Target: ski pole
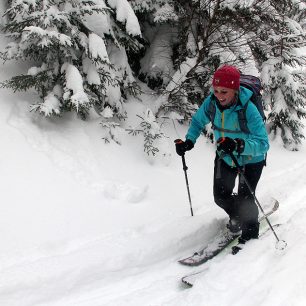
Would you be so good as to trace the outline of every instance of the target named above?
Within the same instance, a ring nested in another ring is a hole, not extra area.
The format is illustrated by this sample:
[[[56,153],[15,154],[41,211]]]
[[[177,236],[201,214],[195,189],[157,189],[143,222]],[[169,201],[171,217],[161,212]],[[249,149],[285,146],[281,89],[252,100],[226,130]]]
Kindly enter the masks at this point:
[[[182,157],[183,170],[184,170],[186,184],[188,196],[191,213],[191,216],[193,216],[193,210],[192,205],[190,192],[188,179],[187,172],[188,168],[185,161],[185,156],[184,154],[180,157]],[[176,139],[178,140],[175,140],[175,144],[178,144],[184,142],[180,139]]]
[[[244,174],[243,168],[240,166],[236,158],[233,154],[232,152],[228,154],[230,155],[230,156],[238,170],[238,173],[241,174],[247,186],[255,201],[255,202],[261,211],[268,224],[274,235],[277,241],[276,248],[282,250],[286,248],[287,244],[284,240],[280,240],[277,235],[274,229],[269,220],[256,196]]]

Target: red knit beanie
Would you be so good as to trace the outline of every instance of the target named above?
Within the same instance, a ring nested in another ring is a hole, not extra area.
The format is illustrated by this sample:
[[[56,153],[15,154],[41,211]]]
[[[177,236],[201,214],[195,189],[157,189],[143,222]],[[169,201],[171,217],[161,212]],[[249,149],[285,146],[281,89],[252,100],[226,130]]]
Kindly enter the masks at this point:
[[[214,73],[212,85],[214,86],[218,86],[232,89],[237,90],[239,90],[240,82],[240,74],[239,70],[235,67],[233,66],[225,65],[216,70],[216,72]]]

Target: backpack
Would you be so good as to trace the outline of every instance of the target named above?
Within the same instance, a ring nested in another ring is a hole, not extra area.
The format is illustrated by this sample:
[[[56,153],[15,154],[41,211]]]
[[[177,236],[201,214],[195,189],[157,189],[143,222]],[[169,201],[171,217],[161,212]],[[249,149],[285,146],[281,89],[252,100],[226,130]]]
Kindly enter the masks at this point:
[[[242,74],[240,77],[240,86],[244,87],[252,91],[252,95],[249,101],[245,104],[244,108],[238,110],[238,119],[240,128],[242,132],[249,134],[250,132],[248,126],[247,127],[246,110],[250,100],[257,108],[263,120],[266,121],[266,119],[263,108],[263,101],[262,96],[260,92],[262,88],[260,79],[254,76],[250,75],[246,75]],[[212,128],[222,131],[232,133],[236,133],[237,131],[230,130],[224,129],[218,127],[213,124],[215,116],[216,111],[216,107],[215,103],[211,100],[209,107],[209,117],[212,124]]]

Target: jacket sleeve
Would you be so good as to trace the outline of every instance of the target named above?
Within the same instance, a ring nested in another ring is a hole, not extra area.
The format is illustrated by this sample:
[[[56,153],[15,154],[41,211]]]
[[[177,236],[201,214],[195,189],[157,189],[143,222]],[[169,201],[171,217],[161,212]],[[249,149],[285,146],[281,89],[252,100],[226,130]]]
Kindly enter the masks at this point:
[[[209,105],[211,100],[211,95],[204,100],[204,101],[201,106],[192,117],[192,118],[188,131],[186,135],[186,139],[190,139],[195,145],[197,139],[200,135],[203,130],[203,129],[210,121],[208,109],[209,109]]]
[[[247,122],[250,133],[245,140],[245,147],[243,155],[247,155],[258,156],[264,154],[268,151],[269,147],[269,142],[267,133],[264,122],[261,116],[256,107],[253,103],[249,103],[246,113]]]

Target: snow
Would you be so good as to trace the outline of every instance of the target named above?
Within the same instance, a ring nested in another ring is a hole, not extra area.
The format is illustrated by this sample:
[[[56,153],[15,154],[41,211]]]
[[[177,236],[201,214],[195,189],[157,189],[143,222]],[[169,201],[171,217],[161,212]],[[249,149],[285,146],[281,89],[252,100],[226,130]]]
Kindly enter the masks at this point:
[[[172,77],[174,73],[174,69],[173,64],[171,59],[173,55],[173,46],[176,34],[174,30],[164,25],[161,25],[156,27],[153,32],[149,27],[144,34],[150,42],[150,47],[147,51],[144,57],[140,60],[141,66],[140,72],[144,74],[148,77],[156,78],[158,77],[163,79],[163,84],[168,84]]]
[[[187,57],[185,61],[181,64],[179,69],[173,75],[171,80],[166,87],[166,90],[164,90],[168,93],[164,95],[161,95],[157,100],[153,110],[155,114],[159,109],[168,99],[168,97],[171,91],[175,89],[175,87],[183,83],[186,79],[188,72],[195,66],[197,58],[189,58]]]
[[[95,65],[94,64],[89,58],[84,58],[83,61],[83,70],[86,75],[86,78],[89,84],[93,84],[100,85],[101,83],[100,76]]]
[[[59,100],[54,94],[53,92],[50,92],[45,98],[43,103],[39,105],[39,111],[46,116],[52,116],[50,115],[55,114],[59,115],[60,113],[60,104],[61,104]]]
[[[135,80],[133,73],[129,65],[126,50],[123,48],[117,48],[119,47],[112,43],[111,42],[108,46],[107,50],[109,55],[110,62],[114,64],[116,64],[116,76],[123,80],[124,85],[129,85],[129,84],[134,82]]]
[[[47,68],[46,64],[44,63],[40,66],[42,67],[38,67],[34,66],[29,69],[27,73],[29,75],[34,76],[41,72],[46,70]]]
[[[116,10],[116,19],[120,22],[125,23],[126,31],[130,34],[135,36],[140,35],[141,37],[141,32],[139,23],[137,18],[131,6],[127,0],[108,0],[107,2],[110,7]]]
[[[223,1],[223,4],[222,2],[221,7],[226,7],[230,9],[234,9],[238,7],[244,8],[254,6],[254,0],[225,0],[227,1]]]
[[[90,15],[88,15],[85,17],[87,24],[88,28],[89,28],[96,33],[97,33],[102,37],[104,37],[104,34],[110,34],[112,33],[111,24],[110,18],[108,14],[102,14],[94,12]]]
[[[112,109],[108,106],[106,107],[105,107],[103,111],[102,110],[101,115],[105,118],[111,118],[113,117],[113,113]]]
[[[7,20],[6,21],[6,16],[3,16],[3,14],[5,11],[7,7],[7,3],[5,1],[1,1],[0,4],[0,14],[1,12],[0,24],[1,26],[5,26],[4,25]]]
[[[39,67],[31,67],[28,71],[28,73],[26,74],[34,76],[38,74],[38,73],[42,71]]]
[[[169,3],[165,3],[165,4],[157,9],[154,15],[154,22],[159,22],[161,23],[169,20],[176,21],[178,20],[178,17],[174,9]]]
[[[36,36],[42,37],[42,41],[39,43],[42,47],[46,47],[50,44],[52,43],[52,39],[56,39],[61,45],[71,46],[72,45],[71,38],[68,36],[64,34],[59,33],[56,31],[45,30],[39,27],[33,26],[29,26],[24,28],[22,38],[22,42],[26,43],[28,39],[29,41],[29,36],[34,35],[38,35]]]
[[[142,139],[121,131],[122,145],[111,142],[106,145],[102,139],[101,119],[93,116],[86,122],[77,119],[75,114],[65,114],[60,118],[46,118],[28,110],[36,97],[33,92],[14,93],[1,88],[0,107],[1,161],[0,256],[0,305],[11,306],[176,306],[216,305],[229,306],[259,306],[284,305],[301,306],[306,304],[306,231],[305,227],[306,215],[305,199],[306,195],[306,147],[304,142],[299,152],[284,151],[280,135],[273,140],[257,193],[259,200],[264,204],[272,196],[280,200],[280,210],[271,217],[272,224],[283,224],[275,230],[280,238],[286,240],[288,246],[284,252],[275,250],[275,238],[271,233],[256,241],[252,241],[236,256],[224,253],[206,264],[207,269],[192,289],[187,289],[179,282],[182,276],[197,269],[178,265],[177,260],[192,253],[210,240],[225,223],[226,218],[222,211],[213,204],[212,182],[214,147],[202,137],[186,157],[194,216],[191,217],[181,160],[175,153],[173,139],[184,138],[186,127],[179,125],[172,114],[173,121],[165,121],[163,128],[169,138],[165,140],[168,154],[166,159],[160,154],[149,163],[142,146]],[[147,121],[154,122],[154,117],[148,110],[157,102],[146,87],[141,97],[143,102],[130,97],[126,107],[129,114],[147,113]],[[1,67],[0,81],[27,70],[19,64],[14,67],[10,62]],[[72,65],[67,65],[65,70],[71,72],[67,87],[75,92],[82,92],[82,86]],[[178,82],[188,70],[187,63],[181,74],[176,77]],[[125,122],[126,127],[132,125],[134,120],[132,116]]]
[[[108,63],[109,63],[109,60],[105,44],[103,39],[94,33],[90,33],[92,34],[89,34],[88,42],[89,54],[91,55],[92,59],[100,59]]]
[[[72,102],[75,106],[77,109],[80,104],[85,104],[89,103],[89,99],[86,93],[84,92],[83,83],[82,77],[77,67],[73,65],[68,63],[64,63],[61,68],[61,73],[65,72],[66,84],[66,91],[64,94],[64,100],[66,97],[66,99],[70,98]],[[70,97],[71,93],[70,90],[72,91],[73,95]]]

